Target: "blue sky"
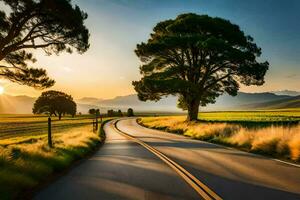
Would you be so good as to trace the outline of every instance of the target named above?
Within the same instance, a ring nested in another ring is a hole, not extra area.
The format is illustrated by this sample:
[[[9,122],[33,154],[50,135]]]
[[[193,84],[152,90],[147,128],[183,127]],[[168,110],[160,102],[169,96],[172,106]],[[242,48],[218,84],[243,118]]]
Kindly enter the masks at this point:
[[[140,78],[138,69],[140,64],[134,52],[136,44],[146,40],[157,22],[171,18],[175,18],[178,14],[189,12],[200,14],[207,14],[211,16],[216,16],[228,19],[233,23],[238,24],[245,33],[251,35],[262,49],[262,60],[270,61],[270,68],[266,77],[266,85],[259,87],[242,87],[241,91],[257,92],[287,89],[300,91],[300,1],[294,0],[266,0],[262,1],[256,0],[248,1],[224,0],[137,0],[72,0],[90,15],[86,23],[91,33],[91,49],[83,55],[62,55],[58,57],[53,56],[47,57],[41,52],[37,52],[38,65],[47,68],[50,75],[56,79],[57,83],[54,89],[63,89],[76,97],[93,96],[107,98],[135,93],[130,82]],[[15,85],[9,89],[11,93],[23,93],[37,95],[41,92]],[[98,86],[96,92],[94,86]]]

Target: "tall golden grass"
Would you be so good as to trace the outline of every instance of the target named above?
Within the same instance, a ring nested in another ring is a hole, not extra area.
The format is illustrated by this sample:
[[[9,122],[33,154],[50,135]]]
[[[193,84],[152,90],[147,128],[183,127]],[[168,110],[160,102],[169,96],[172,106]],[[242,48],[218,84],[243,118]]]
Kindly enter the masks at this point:
[[[263,127],[253,125],[250,127],[246,127],[236,123],[221,123],[199,122],[191,122],[189,123],[185,121],[185,117],[179,116],[174,117],[148,117],[142,118],[140,122],[144,125],[148,127],[177,133],[181,133],[187,136],[198,139],[238,147],[244,150],[254,152],[290,159],[294,161],[300,161],[300,125],[287,126],[281,125],[271,125]]]
[[[24,140],[24,142],[18,143],[8,143],[8,145],[0,145],[0,199],[10,199],[14,198],[26,189],[33,187],[46,178],[52,173],[63,169],[70,165],[71,162],[86,155],[88,153],[95,149],[101,140],[99,135],[92,132],[90,125],[72,129],[59,134],[55,134],[53,138],[54,144],[54,148],[49,148],[47,144],[47,137],[35,138],[31,140]]]

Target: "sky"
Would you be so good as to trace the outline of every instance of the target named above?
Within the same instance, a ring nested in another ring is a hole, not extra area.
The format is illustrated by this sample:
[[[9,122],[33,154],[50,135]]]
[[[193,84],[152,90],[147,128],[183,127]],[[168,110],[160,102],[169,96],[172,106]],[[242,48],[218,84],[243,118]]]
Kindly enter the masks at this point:
[[[70,94],[77,98],[87,97],[110,98],[136,93],[130,82],[140,79],[139,70],[140,63],[133,51],[137,44],[148,39],[153,27],[160,21],[173,18],[180,14],[189,12],[221,17],[229,20],[233,23],[239,25],[246,34],[252,36],[257,44],[262,48],[262,61],[266,60],[271,64],[265,79],[266,83],[261,87],[252,86],[248,87],[242,86],[240,91],[249,92],[261,92],[287,89],[300,91],[300,0],[254,0],[248,1],[230,0],[125,0],[72,0],[73,4],[76,4],[89,15],[85,23],[91,34],[90,41],[91,47],[84,55],[63,53],[59,55],[46,56],[44,52],[39,50],[33,52],[38,61],[33,66],[46,68],[50,77],[56,79],[56,85],[50,89],[60,90]],[[21,95],[38,96],[42,91],[11,83],[0,79],[0,85],[4,86],[6,94]]]

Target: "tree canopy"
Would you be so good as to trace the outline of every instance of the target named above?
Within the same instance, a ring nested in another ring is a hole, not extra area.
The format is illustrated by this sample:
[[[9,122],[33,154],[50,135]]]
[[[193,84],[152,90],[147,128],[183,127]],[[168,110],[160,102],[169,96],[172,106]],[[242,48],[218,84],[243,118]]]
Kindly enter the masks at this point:
[[[97,117],[101,116],[100,115],[100,109],[90,108],[92,109],[89,109],[88,113],[91,115],[95,115]]]
[[[134,113],[132,108],[128,108],[127,112],[127,116],[130,117],[134,116]]]
[[[189,13],[179,15],[176,19],[172,19],[160,22],[155,26],[147,42],[143,42],[137,45],[135,52],[143,64],[140,68],[140,72],[143,77],[138,81],[133,81],[133,84],[140,100],[151,100],[158,101],[162,96],[173,95],[179,96],[178,101],[178,106],[183,109],[188,111],[188,115],[187,120],[196,120],[198,114],[199,106],[205,106],[210,103],[214,103],[217,97],[225,92],[231,95],[236,95],[241,83],[245,85],[262,85],[264,82],[264,77],[269,66],[269,62],[260,62],[257,60],[261,53],[261,49],[254,42],[253,38],[241,31],[238,25],[233,24],[229,21],[221,18]]]
[[[5,64],[0,64],[0,77],[8,79],[13,82],[30,86],[36,88],[47,88],[52,86],[56,82],[49,78],[45,70],[41,68],[33,68],[28,66],[28,61],[33,63],[37,60],[33,56],[29,49],[43,49],[49,56],[53,53],[58,54],[63,51],[70,53],[75,49],[80,53],[85,52],[89,47],[89,32],[84,24],[84,20],[87,19],[87,14],[81,10],[78,6],[72,6],[71,0],[0,0],[10,8],[11,12],[0,11],[0,61]]]
[[[96,109],[92,108],[90,109],[89,109],[88,113],[91,115],[95,115],[96,111]]]
[[[34,114],[39,114],[46,113],[50,115],[50,116],[54,115],[59,117],[59,121],[61,119],[62,115],[69,114],[73,116],[74,117],[76,113],[77,106],[72,97],[72,96],[59,91],[49,90],[51,91],[43,92],[42,94],[36,101],[34,104],[33,111]]]

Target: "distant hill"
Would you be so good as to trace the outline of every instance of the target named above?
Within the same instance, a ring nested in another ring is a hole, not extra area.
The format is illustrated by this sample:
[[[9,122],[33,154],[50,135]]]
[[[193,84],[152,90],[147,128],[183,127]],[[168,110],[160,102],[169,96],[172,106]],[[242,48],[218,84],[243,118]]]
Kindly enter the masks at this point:
[[[259,103],[263,103],[271,101],[280,100],[282,100],[290,98],[292,96],[284,95],[277,95],[269,92],[261,93],[250,93],[238,92],[238,96],[231,96],[227,94],[220,96],[217,100],[215,104],[211,104],[204,108],[202,109],[205,110],[230,110],[247,109],[249,104]]]
[[[239,92],[237,96],[233,97],[226,94],[223,95],[218,98],[215,104],[211,104],[206,107],[199,108],[204,111],[233,110],[263,109],[292,108],[299,108],[299,96],[294,97],[287,95],[278,95],[269,92],[265,93],[249,93]],[[101,112],[107,112],[108,109],[119,109],[126,111],[130,107],[136,111],[167,112],[181,112],[181,110],[176,107],[177,103],[177,97],[173,96],[166,97],[157,102],[148,101],[146,102],[139,101],[136,94],[131,94],[133,95],[121,96],[105,100],[92,97],[87,97],[75,100],[77,103],[78,112],[87,113],[90,108],[100,108]],[[33,105],[36,99],[35,97],[21,96],[0,95],[0,113],[22,114],[31,113]]]
[[[36,98],[27,96],[16,96],[4,95],[0,95],[0,112],[1,114],[5,113],[20,114],[30,113],[32,112],[32,108]]]
[[[102,99],[100,99],[92,97],[83,97],[85,98],[77,99],[76,101],[77,103],[88,104],[96,105],[100,103],[101,100],[104,100]]]
[[[157,102],[150,102],[152,101],[143,102],[139,100],[136,94],[132,94],[134,95],[120,96],[116,97],[112,99],[104,100],[99,100],[97,101],[99,105],[107,107],[116,107],[121,109],[124,108],[133,107],[135,110],[144,111],[150,110],[155,111],[182,111],[176,107],[177,103],[177,97],[173,96],[169,96],[164,98]],[[201,110],[225,110],[246,109],[245,105],[257,103],[262,103],[270,101],[286,99],[292,97],[287,95],[278,95],[271,93],[249,93],[239,92],[237,96],[233,97],[229,95],[225,94],[218,98],[215,104],[211,104],[205,107],[202,107]]]
[[[177,97],[171,96],[161,99],[160,101],[156,102],[151,101],[143,102],[139,100],[136,94],[132,94],[132,95],[123,96],[119,96],[112,99],[105,100],[99,101],[100,105],[107,107],[116,107],[122,109],[126,109],[130,107],[134,108],[134,110],[145,111],[180,111],[180,110],[176,108]]]
[[[273,101],[269,101],[264,103],[257,103],[248,105],[247,108],[252,109],[250,108],[263,109],[279,109],[296,108],[300,108],[300,94],[299,96],[291,97],[290,97],[286,99],[277,100]]]
[[[23,96],[22,96],[1,95],[0,96],[0,114],[27,114],[32,113],[32,111],[33,105],[36,99],[35,97]],[[78,112],[87,113],[87,111],[91,108],[100,108],[99,106],[92,104],[85,104],[77,102],[77,108]]]
[[[270,92],[273,93],[277,95],[284,95],[295,96],[299,96],[300,94],[300,92],[298,91],[284,90],[280,90],[282,91],[274,91]]]
[[[218,98],[215,104],[211,104],[206,107],[199,108],[204,111],[223,110],[232,110],[251,109],[255,109],[254,104],[261,104],[274,101],[280,101],[285,102],[285,100],[288,100],[292,97],[288,95],[277,95],[273,93],[268,92],[262,93],[249,93],[239,92],[237,96],[233,97],[229,95],[225,94]],[[177,96],[169,96],[161,99],[160,101],[156,102],[149,101],[145,102],[140,101],[135,93],[134,95],[120,96],[110,99],[103,100],[99,99],[93,99],[96,105],[99,105],[100,107],[113,108],[125,110],[130,107],[137,111],[141,111],[168,112],[166,111],[180,112],[181,110],[176,107],[177,103]]]

